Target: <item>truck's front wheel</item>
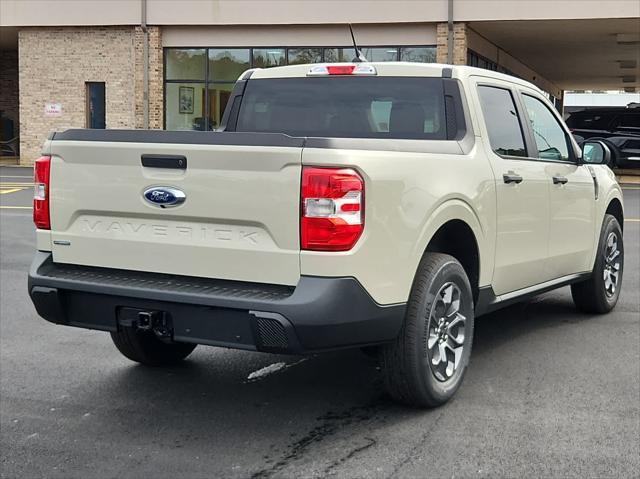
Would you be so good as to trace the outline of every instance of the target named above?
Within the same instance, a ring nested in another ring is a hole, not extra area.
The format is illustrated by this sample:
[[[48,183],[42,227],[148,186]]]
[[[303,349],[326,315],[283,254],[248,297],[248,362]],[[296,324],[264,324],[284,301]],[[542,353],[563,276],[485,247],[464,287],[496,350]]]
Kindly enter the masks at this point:
[[[594,265],[591,277],[584,281],[572,285],[571,290],[574,303],[578,309],[584,312],[601,314],[610,312],[617,303],[621,287],[624,262],[624,246],[621,226],[614,216],[607,214],[604,218]]]
[[[150,366],[169,366],[177,364],[189,355],[195,348],[197,344],[179,343],[169,343],[161,341],[152,331],[145,331],[136,329],[129,327],[124,327],[115,332],[111,333],[112,340],[117,348],[124,356],[133,361]]]
[[[469,361],[474,327],[474,311],[472,291],[465,270],[453,256],[437,253],[427,253],[419,266],[409,300],[404,325],[397,339],[393,343],[383,346],[380,357],[386,388],[393,398],[405,404],[422,407],[433,407],[443,404],[454,395],[461,383]]]

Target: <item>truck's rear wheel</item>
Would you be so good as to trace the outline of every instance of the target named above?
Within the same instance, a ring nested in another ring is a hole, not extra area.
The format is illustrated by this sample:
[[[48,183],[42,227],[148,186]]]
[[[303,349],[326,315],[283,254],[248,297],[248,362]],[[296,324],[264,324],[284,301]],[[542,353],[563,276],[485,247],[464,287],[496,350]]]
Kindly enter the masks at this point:
[[[383,347],[381,353],[381,365],[386,387],[390,395],[397,401],[414,406],[433,407],[443,404],[454,395],[461,383],[469,361],[474,330],[474,311],[472,291],[466,274],[459,262],[451,256],[438,253],[427,253],[419,266],[409,300],[404,325],[397,339],[392,343]]]
[[[615,217],[607,214],[604,218],[593,270],[591,277],[587,280],[572,285],[571,290],[574,303],[579,310],[589,313],[606,313],[612,310],[615,306],[619,297],[622,280],[624,261],[624,252],[622,232],[620,225]]]
[[[124,356],[133,361],[150,366],[169,366],[177,364],[189,355],[195,348],[197,344],[181,343],[169,343],[161,341],[152,331],[145,331],[128,327],[124,327],[115,332],[111,333],[112,340],[117,348]]]

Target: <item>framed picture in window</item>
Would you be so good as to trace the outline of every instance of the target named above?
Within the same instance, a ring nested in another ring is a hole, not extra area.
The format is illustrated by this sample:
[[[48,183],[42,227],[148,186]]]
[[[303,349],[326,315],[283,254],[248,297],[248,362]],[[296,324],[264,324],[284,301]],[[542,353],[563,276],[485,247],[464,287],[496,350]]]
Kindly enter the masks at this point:
[[[179,86],[179,114],[193,114],[194,110],[194,87]]]

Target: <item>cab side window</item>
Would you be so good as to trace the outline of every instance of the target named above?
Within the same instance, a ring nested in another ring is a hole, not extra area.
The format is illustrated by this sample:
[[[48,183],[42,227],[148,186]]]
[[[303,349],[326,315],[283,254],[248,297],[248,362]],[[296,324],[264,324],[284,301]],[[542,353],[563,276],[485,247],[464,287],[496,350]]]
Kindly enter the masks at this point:
[[[558,121],[545,104],[539,99],[526,94],[522,95],[527,114],[538,150],[539,159],[565,161],[570,160],[567,136],[565,131],[560,125]]]
[[[522,128],[511,92],[507,89],[497,87],[480,85],[478,90],[481,106],[487,129],[492,150],[499,155],[504,156],[526,157],[527,155]]]

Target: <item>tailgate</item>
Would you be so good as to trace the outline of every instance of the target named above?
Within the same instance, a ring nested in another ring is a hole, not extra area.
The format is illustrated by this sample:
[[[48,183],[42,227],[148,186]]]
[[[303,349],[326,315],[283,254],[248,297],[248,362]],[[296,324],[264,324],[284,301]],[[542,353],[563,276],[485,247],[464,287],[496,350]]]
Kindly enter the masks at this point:
[[[296,285],[299,278],[299,207],[302,140],[278,134],[176,132],[152,131],[101,131],[71,130],[54,136],[51,146],[51,224],[54,262],[276,284]],[[144,198],[147,190],[171,188],[185,194],[184,204],[165,208]],[[142,166],[141,155],[161,158],[181,156],[186,157],[186,169]]]

